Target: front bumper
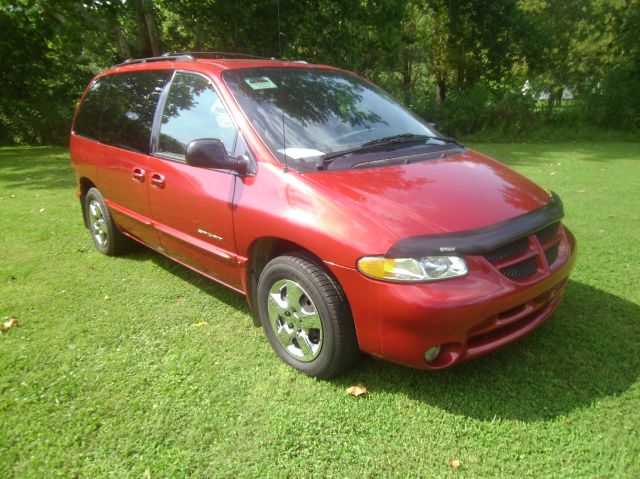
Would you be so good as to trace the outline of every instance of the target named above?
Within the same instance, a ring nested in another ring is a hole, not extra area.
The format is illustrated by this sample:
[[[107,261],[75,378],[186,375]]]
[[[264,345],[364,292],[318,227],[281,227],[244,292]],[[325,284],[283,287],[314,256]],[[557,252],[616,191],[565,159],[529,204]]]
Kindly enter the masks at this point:
[[[329,266],[342,286],[349,301],[354,319],[360,348],[367,353],[409,366],[424,369],[440,369],[496,350],[528,334],[545,321],[559,305],[570,272],[575,262],[576,240],[567,228],[562,228],[557,258],[551,266],[528,281],[514,281],[504,276],[482,256],[465,256],[470,272],[466,277],[429,283],[411,284],[388,283],[367,278],[356,270],[331,264]],[[441,352],[431,364],[424,361],[424,352],[435,345],[441,345]]]

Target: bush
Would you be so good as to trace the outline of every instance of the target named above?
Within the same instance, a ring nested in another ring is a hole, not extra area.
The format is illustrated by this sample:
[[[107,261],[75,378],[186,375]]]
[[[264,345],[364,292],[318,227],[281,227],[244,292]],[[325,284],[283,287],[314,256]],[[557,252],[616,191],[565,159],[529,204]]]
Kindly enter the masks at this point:
[[[533,96],[524,94],[517,89],[493,88],[486,86],[477,86],[466,91],[453,93],[448,96],[444,105],[438,105],[433,94],[424,94],[415,110],[424,118],[437,124],[438,129],[448,135],[464,138],[469,141],[489,141],[494,142],[529,141],[542,142],[547,141],[600,140],[604,139],[637,141],[640,137],[640,107],[636,93],[630,90],[628,78],[632,71],[612,73],[598,91],[553,109],[541,108]],[[628,87],[615,89],[618,84]]]
[[[585,92],[583,108],[581,112],[582,116],[596,124],[607,129],[640,130],[640,94],[638,94],[638,79],[640,79],[640,65],[634,62],[628,62],[618,65],[606,74],[602,82],[596,85],[589,91]]]

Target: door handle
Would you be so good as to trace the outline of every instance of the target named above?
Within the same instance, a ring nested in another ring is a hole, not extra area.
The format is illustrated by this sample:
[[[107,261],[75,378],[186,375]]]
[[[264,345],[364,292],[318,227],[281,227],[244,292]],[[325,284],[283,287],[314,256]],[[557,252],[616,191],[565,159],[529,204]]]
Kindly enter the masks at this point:
[[[145,177],[146,173],[144,169],[138,168],[133,168],[133,172],[132,176],[134,181],[139,183],[143,183],[145,181]]]
[[[165,176],[161,174],[157,173],[153,173],[151,176],[151,186],[158,189],[163,189],[165,186]]]

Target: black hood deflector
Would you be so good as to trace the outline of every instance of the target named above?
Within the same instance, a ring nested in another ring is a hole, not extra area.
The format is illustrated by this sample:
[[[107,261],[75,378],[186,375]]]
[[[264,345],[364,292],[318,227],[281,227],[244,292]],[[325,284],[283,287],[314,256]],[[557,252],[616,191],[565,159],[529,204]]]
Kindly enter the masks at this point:
[[[429,255],[458,254],[483,254],[496,249],[515,240],[528,235],[562,218],[564,214],[562,202],[556,193],[551,192],[551,202],[535,210],[499,223],[471,230],[459,232],[410,237],[399,241],[390,248],[385,256],[392,258],[418,258]]]

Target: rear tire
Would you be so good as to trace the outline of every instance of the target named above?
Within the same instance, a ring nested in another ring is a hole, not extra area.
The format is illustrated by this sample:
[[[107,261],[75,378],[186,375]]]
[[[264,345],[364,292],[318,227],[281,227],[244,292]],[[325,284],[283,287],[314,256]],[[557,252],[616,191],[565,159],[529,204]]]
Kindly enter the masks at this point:
[[[122,233],[114,222],[101,194],[96,188],[90,188],[85,197],[85,207],[86,223],[89,230],[96,249],[101,253],[110,256],[115,256],[120,255],[130,250],[132,241]]]
[[[260,276],[257,291],[258,311],[262,325],[273,349],[284,362],[307,375],[322,378],[328,378],[336,375],[352,366],[359,357],[359,352],[354,324],[346,298],[339,284],[316,263],[302,254],[293,254],[275,258],[266,265]]]

